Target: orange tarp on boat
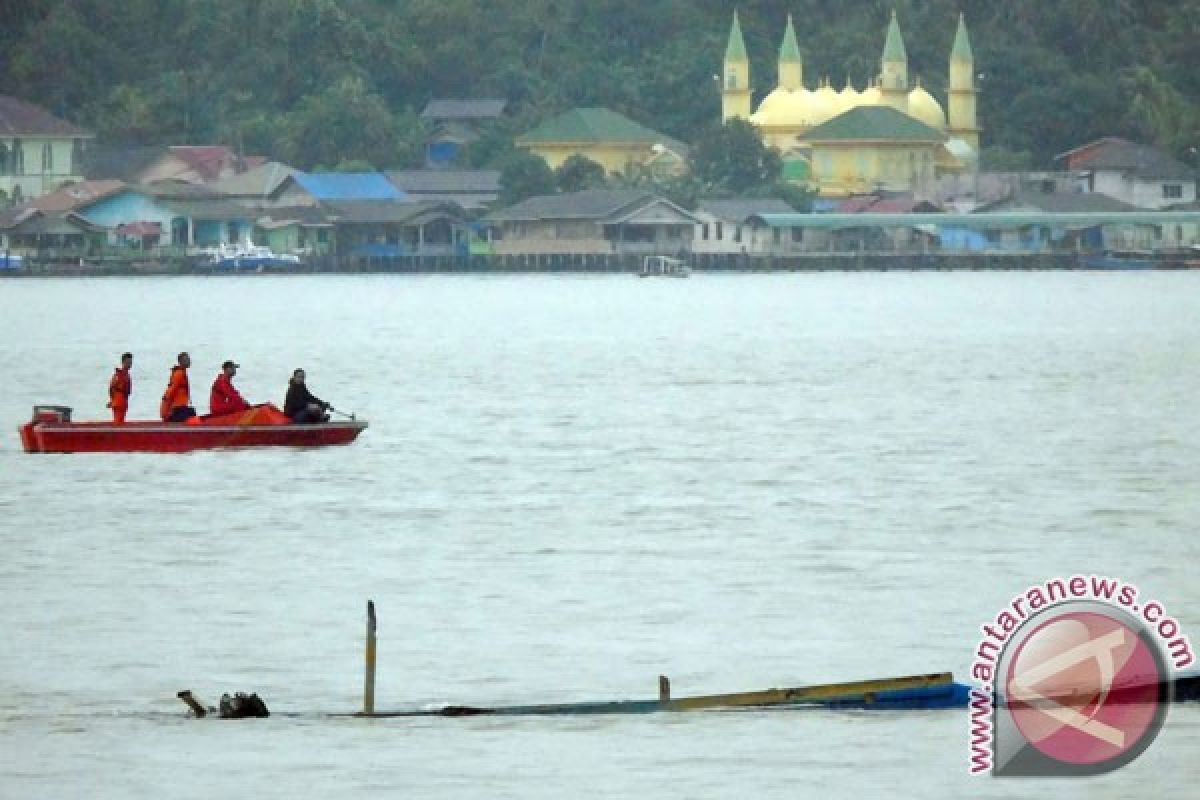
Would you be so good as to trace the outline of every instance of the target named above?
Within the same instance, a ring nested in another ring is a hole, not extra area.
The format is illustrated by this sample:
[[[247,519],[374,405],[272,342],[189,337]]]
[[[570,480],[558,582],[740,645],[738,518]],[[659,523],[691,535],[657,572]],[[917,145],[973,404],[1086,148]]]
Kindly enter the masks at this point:
[[[212,415],[198,416],[188,419],[187,423],[192,425],[251,426],[277,425],[292,424],[291,420],[277,407],[270,403],[250,407],[248,410],[221,415]]]

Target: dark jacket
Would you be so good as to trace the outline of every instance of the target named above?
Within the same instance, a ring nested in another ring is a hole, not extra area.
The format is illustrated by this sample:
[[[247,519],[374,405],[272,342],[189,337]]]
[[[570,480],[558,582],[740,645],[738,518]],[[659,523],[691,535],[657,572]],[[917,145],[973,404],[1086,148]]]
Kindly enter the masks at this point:
[[[323,408],[328,407],[326,403],[310,393],[305,384],[289,382],[284,407],[284,414],[290,418],[294,418],[299,413],[305,410],[309,404],[317,404]]]

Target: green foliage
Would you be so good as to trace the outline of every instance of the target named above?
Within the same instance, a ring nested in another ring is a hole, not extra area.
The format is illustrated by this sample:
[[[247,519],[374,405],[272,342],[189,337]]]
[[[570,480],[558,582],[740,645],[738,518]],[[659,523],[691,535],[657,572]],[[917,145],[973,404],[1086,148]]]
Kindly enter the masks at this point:
[[[983,171],[994,172],[1019,172],[1031,170],[1033,166],[1032,154],[1027,150],[1015,151],[999,146],[983,147],[980,154],[980,167]]]
[[[347,159],[332,165],[318,165],[314,167],[312,171],[318,173],[343,172],[357,173],[377,171],[374,165],[366,161],[357,159]]]
[[[719,190],[725,190],[734,194],[744,194],[765,185],[773,185],[781,178],[782,160],[778,150],[765,146],[755,127],[745,120],[735,118],[722,125],[711,125],[703,131],[691,150],[690,156],[691,170],[701,182]]]
[[[816,196],[816,192],[810,188],[798,186],[791,183],[780,181],[769,189],[768,196],[779,198],[792,207],[794,211],[806,213],[811,211],[813,202]]]
[[[555,174],[541,157],[522,150],[514,150],[501,168],[500,183],[501,191],[498,200],[500,206],[510,205],[534,196],[554,194],[556,190]]]
[[[510,159],[511,138],[556,113],[577,106],[604,105],[689,144],[719,116],[718,75],[732,11],[737,5],[748,49],[756,100],[775,86],[775,61],[787,13],[795,17],[809,86],[827,75],[839,89],[847,78],[860,90],[877,74],[888,15],[895,6],[909,55],[909,75],[944,100],[948,57],[959,10],[965,11],[980,77],[980,117],[986,145],[1008,153],[1029,153],[1032,167],[1049,168],[1054,155],[1099,135],[1125,135],[1159,145],[1184,158],[1197,143],[1200,74],[1195,57],[1200,0],[1003,0],[880,0],[832,5],[822,0],[744,0],[704,3],[685,0],[496,0],[486,5],[469,0],[121,0],[0,0],[0,92],[29,99],[112,140],[147,143],[226,143],[302,166],[361,160],[382,168],[421,162],[416,112],[432,97],[504,97],[513,116],[468,148],[465,159],[470,165],[496,167]]]
[[[558,190],[565,193],[603,187],[607,181],[603,166],[581,155],[576,154],[565,160],[555,171],[555,180]]]
[[[337,164],[349,160],[368,162],[377,169],[397,168],[417,164],[421,156],[422,130],[413,118],[406,122],[390,112],[380,96],[370,91],[361,78],[347,77],[319,93],[306,96],[297,109],[280,120],[278,148],[284,162],[306,169],[316,164]]]

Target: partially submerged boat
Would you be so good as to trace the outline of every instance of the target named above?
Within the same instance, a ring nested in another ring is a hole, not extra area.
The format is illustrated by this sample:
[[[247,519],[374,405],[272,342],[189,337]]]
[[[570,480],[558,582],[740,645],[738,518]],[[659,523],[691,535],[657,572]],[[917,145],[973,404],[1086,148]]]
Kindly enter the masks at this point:
[[[264,404],[233,414],[198,416],[185,422],[129,421],[120,424],[104,421],[72,422],[70,407],[46,405],[34,406],[32,421],[18,427],[25,452],[36,453],[121,452],[150,452],[173,453],[205,449],[278,446],[311,447],[350,444],[367,426],[367,421],[355,419],[315,424],[295,424],[273,404]]]

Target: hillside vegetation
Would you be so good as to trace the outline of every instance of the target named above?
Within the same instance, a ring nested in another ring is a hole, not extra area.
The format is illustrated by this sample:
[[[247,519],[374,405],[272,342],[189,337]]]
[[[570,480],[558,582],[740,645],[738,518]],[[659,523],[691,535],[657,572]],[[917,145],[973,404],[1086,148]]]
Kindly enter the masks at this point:
[[[512,117],[472,157],[479,163],[501,158],[505,140],[551,114],[575,106],[606,106],[689,143],[720,116],[716,83],[734,2],[683,0],[183,0],[0,0],[0,91],[31,100],[96,132],[106,141],[138,143],[224,143],[307,167],[352,162],[395,168],[419,161],[422,133],[417,114],[432,96],[504,96],[511,101]],[[809,85],[827,76],[839,88],[848,76],[860,89],[877,70],[888,15],[897,9],[908,52],[910,75],[942,98],[957,12],[965,12],[980,78],[986,164],[996,167],[1047,167],[1054,154],[1100,135],[1122,135],[1160,146],[1195,164],[1200,93],[1200,0],[850,0],[839,5],[817,0],[740,0],[739,7],[758,97],[774,86],[776,56],[787,13],[794,15]]]

